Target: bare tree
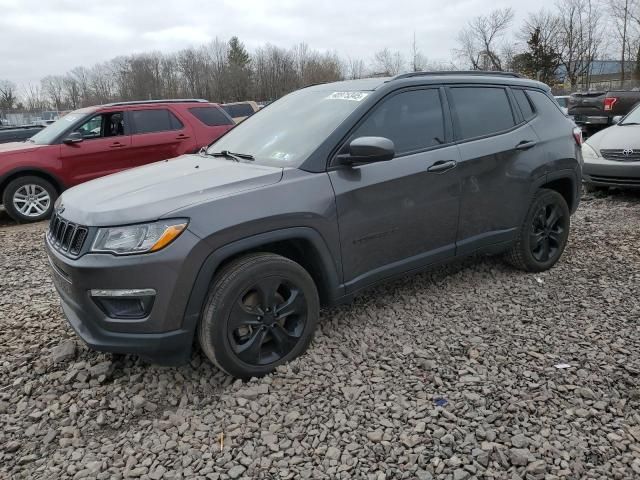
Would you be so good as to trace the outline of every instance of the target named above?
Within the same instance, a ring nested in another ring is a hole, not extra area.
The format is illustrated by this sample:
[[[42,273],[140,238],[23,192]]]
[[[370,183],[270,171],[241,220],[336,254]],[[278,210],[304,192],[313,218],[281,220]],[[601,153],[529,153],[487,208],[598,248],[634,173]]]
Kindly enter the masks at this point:
[[[392,51],[387,48],[384,48],[374,54],[373,65],[375,73],[382,73],[382,74],[394,76],[398,74],[403,70],[405,63],[401,53],[397,51]]]
[[[358,58],[348,57],[346,61],[345,70],[345,77],[349,79],[357,79],[364,78],[366,74],[366,70],[365,63],[362,59]]]
[[[471,20],[465,28],[458,35],[459,48],[457,50],[458,55],[470,64],[471,68],[475,70],[503,70],[503,62],[499,53],[501,48],[499,44],[513,21],[514,13],[511,8],[495,9],[486,15],[478,16]]]
[[[625,79],[626,62],[631,58],[631,46],[635,40],[633,20],[633,15],[640,4],[637,0],[608,0],[608,11],[610,15],[612,24],[617,35],[619,43],[619,52],[621,64],[621,80]]]
[[[57,110],[62,110],[65,108],[64,101],[64,80],[62,76],[55,75],[51,75],[43,78],[41,82],[42,91],[46,96],[52,106]]]
[[[48,103],[41,89],[37,84],[32,84],[30,83],[25,86],[23,95],[25,107],[30,111],[40,111],[44,110],[48,107]]]
[[[589,87],[592,63],[600,51],[603,43],[603,22],[598,10],[599,5],[593,0],[560,0],[557,6],[559,11],[558,15],[559,21],[559,47],[561,63],[564,67],[572,89],[575,89],[579,80],[583,80],[587,88]]]
[[[15,104],[17,101],[17,89],[16,84],[12,82],[7,80],[0,80],[0,109],[9,110],[13,109]]]
[[[411,48],[411,68],[413,72],[423,71],[426,68],[427,60],[420,51],[417,46],[416,41],[416,36],[414,30],[413,37]]]

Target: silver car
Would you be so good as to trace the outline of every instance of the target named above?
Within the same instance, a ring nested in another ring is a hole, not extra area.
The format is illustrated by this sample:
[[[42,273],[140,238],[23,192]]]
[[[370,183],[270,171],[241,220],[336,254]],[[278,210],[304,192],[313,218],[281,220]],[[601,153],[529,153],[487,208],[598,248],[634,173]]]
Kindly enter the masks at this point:
[[[608,187],[640,188],[640,105],[620,119],[618,123],[591,136],[582,146],[582,150],[584,162],[583,171],[583,182],[587,191],[593,191]]]

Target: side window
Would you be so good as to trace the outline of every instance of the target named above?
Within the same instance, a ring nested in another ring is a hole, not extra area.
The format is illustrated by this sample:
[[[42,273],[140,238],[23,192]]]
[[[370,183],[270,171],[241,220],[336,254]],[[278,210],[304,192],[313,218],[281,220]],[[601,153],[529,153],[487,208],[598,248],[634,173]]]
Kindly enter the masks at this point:
[[[122,112],[107,112],[109,113],[100,114],[93,117],[76,129],[75,131],[81,133],[84,139],[88,140],[98,138],[110,137],[124,135],[125,131],[124,116]]]
[[[210,126],[233,125],[234,123],[231,119],[226,116],[220,108],[214,107],[195,107],[193,108],[189,108],[189,112],[195,116],[199,121],[206,125]]]
[[[375,109],[356,130],[351,138],[366,136],[378,136],[390,138],[394,143],[397,155],[428,148],[444,143],[445,136],[444,129],[444,122],[439,90],[434,89],[408,91],[395,95],[379,104]]]
[[[458,136],[462,139],[466,139],[494,134],[510,129],[515,125],[513,114],[505,89],[500,87],[455,87],[450,90],[458,122],[459,129]]]
[[[184,127],[182,122],[167,109],[148,109],[144,110],[135,110],[131,112],[133,127],[133,133],[138,134],[178,130]]]
[[[524,90],[518,89],[512,89],[513,94],[525,120],[529,120],[535,116],[535,111],[527,95]]]

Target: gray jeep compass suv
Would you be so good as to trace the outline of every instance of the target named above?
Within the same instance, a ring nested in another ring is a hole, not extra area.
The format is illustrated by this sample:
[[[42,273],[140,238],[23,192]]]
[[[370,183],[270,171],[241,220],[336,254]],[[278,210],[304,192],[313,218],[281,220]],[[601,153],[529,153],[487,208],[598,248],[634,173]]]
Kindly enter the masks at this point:
[[[115,174],[72,188],[60,196],[46,236],[46,247],[64,312],[78,335],[94,350],[137,354],[156,363],[175,364],[189,359],[195,336],[207,357],[227,373],[242,378],[263,375],[306,351],[317,325],[320,306],[343,302],[378,282],[473,254],[503,253],[514,266],[533,273],[551,268],[561,256],[569,235],[570,215],[578,206],[581,175],[581,135],[561,111],[545,85],[506,74],[453,72],[412,74],[318,85],[295,91],[256,113],[201,152]]]

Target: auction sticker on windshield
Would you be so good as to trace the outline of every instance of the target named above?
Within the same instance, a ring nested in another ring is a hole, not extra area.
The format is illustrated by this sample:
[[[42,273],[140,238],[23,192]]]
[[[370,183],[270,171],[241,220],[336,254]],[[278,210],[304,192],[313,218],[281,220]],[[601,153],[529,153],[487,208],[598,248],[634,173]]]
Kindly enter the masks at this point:
[[[357,101],[361,101],[367,97],[370,94],[366,92],[352,91],[347,91],[345,92],[334,92],[326,98],[328,99],[345,100]]]

